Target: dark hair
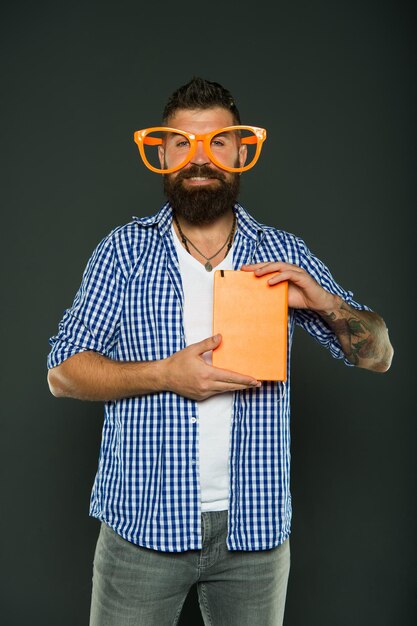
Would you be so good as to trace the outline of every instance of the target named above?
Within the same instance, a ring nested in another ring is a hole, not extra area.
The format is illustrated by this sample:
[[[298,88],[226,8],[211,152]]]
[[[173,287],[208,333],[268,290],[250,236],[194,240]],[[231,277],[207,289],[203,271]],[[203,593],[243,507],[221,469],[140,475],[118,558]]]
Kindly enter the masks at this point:
[[[217,82],[208,81],[199,77],[193,77],[191,81],[177,89],[169,98],[163,112],[163,123],[166,123],[174,114],[177,110],[184,109],[206,109],[216,107],[222,107],[231,112],[234,118],[235,124],[241,124],[240,115],[233,98],[230,92]]]

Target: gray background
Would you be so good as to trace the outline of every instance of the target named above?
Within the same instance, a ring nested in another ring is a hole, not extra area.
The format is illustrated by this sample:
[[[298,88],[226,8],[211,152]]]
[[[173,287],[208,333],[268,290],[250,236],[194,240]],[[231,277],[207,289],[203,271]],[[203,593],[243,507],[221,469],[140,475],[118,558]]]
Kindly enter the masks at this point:
[[[156,211],[163,201],[160,178],[143,167],[133,140],[134,130],[159,123],[163,105],[173,90],[196,74],[223,84],[234,94],[244,122],[268,128],[268,136],[259,165],[242,177],[241,202],[257,219],[298,234],[331,269],[338,282],[385,317],[396,352],[392,368],[385,376],[343,366],[301,331],[296,334],[293,359],[292,444],[292,487],[294,510],[291,571],[285,626],[408,626],[416,623],[416,515],[415,409],[412,401],[414,344],[415,246],[412,217],[415,207],[416,124],[415,29],[411,3],[370,1],[276,2],[274,12],[261,0],[249,6],[187,2],[175,4],[128,2],[19,2],[3,7],[1,23],[2,97],[1,135],[2,159],[2,280],[1,559],[0,606],[4,625],[81,626],[88,624],[92,560],[99,524],[88,516],[89,497],[97,463],[102,421],[102,404],[53,399],[45,383],[48,341],[79,286],[83,269],[95,245],[115,226]],[[184,607],[181,624],[200,624],[194,588]]]

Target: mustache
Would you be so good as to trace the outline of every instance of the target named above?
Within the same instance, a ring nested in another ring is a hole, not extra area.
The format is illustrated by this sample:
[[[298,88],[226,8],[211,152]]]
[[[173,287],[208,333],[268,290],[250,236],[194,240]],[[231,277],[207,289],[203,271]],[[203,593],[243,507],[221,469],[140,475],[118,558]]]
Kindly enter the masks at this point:
[[[194,164],[186,170],[179,172],[177,176],[177,181],[194,177],[205,177],[217,179],[224,181],[226,180],[226,177],[220,172],[214,170],[209,167],[210,166],[204,165],[199,166],[199,165]]]

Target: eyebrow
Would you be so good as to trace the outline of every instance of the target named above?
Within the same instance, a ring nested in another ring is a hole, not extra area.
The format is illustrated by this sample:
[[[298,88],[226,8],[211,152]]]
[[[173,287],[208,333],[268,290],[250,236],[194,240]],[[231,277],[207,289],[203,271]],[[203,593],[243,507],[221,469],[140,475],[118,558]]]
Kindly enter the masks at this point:
[[[187,139],[186,135],[181,134],[183,133],[177,132],[167,131],[165,134],[165,139],[168,139],[177,137],[181,137],[185,139]]]
[[[219,129],[219,132],[212,136],[214,137],[212,138],[222,136],[228,138],[230,138],[239,133],[235,130],[231,131],[226,131],[223,129]]]

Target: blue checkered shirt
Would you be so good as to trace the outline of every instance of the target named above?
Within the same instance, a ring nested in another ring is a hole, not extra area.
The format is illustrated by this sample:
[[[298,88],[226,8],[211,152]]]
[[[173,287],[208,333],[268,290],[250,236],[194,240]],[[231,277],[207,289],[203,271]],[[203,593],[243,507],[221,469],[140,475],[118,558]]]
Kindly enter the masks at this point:
[[[90,514],[107,524],[128,541],[156,550],[178,552],[202,547],[199,474],[198,419],[197,403],[170,391],[106,402],[98,468],[91,496]],[[171,231],[172,211],[168,203],[155,216],[133,219],[130,223],[116,228],[98,244],[88,263],[72,306],[65,311],[57,335],[50,338],[51,350],[48,356],[48,367],[52,368],[76,353],[91,350],[118,361],[147,361],[163,359],[186,346],[183,324],[183,294],[179,264]],[[229,462],[229,506],[227,546],[231,550],[263,550],[278,546],[289,536],[291,521],[290,466],[290,348],[288,353],[288,379],[286,383],[265,382],[262,387],[234,393]],[[280,260],[301,266],[327,290],[340,296],[356,309],[367,309],[352,299],[352,293],[344,290],[336,283],[326,266],[312,254],[301,239],[291,234],[258,223],[237,203],[235,210],[238,224],[233,247],[233,267],[238,270],[242,264]],[[331,352],[332,356],[348,363],[334,334],[319,316],[310,310],[289,310],[288,343],[290,347],[296,323],[301,326]]]

